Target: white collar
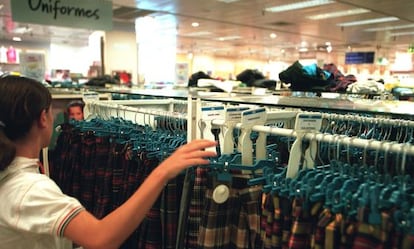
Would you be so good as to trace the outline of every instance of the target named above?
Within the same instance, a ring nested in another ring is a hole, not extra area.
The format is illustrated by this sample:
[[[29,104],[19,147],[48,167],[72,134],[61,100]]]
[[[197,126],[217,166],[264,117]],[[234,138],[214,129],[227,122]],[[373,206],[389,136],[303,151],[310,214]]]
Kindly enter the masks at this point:
[[[8,175],[14,173],[18,171],[28,171],[26,170],[32,171],[29,169],[33,169],[33,172],[37,172],[35,171],[38,170],[38,165],[39,159],[35,158],[19,157],[19,156],[14,158],[14,159],[6,169],[2,171],[0,171],[0,181]]]

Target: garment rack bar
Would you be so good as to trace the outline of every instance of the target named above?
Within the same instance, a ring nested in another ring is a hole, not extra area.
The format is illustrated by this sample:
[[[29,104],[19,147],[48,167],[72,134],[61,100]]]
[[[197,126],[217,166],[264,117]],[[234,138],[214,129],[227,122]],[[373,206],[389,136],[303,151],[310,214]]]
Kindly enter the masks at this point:
[[[146,102],[143,106],[145,107],[133,107],[116,103],[114,102],[97,101],[95,102],[87,103],[87,106],[92,110],[96,112],[102,116],[108,116],[107,110],[111,110],[111,114],[115,111],[117,117],[123,117],[126,112],[143,114],[147,115],[156,116],[160,116],[174,118],[183,119],[187,119],[186,113],[175,112],[166,110],[156,109],[151,109],[150,105],[157,104],[158,107],[164,104],[168,105],[171,102],[159,103],[154,103]],[[149,106],[147,107],[144,106]],[[114,115],[109,115],[112,116]]]
[[[356,115],[343,114],[325,113],[319,113],[322,114],[322,118],[330,120],[351,121],[355,121],[360,123],[369,124],[381,124],[394,126],[403,127],[414,127],[414,121],[410,120],[398,119],[390,119],[374,117],[367,117]]]
[[[369,139],[363,139],[355,137],[349,137],[345,135],[335,135],[316,132],[307,132],[303,133],[295,131],[291,129],[282,128],[266,126],[257,125],[252,127],[252,131],[260,132],[270,134],[289,137],[297,137],[300,135],[302,139],[309,140],[315,140],[321,142],[325,142],[331,144],[337,144],[348,146],[356,147],[366,149],[371,149],[396,153],[406,153],[406,155],[414,155],[414,146],[410,144],[385,141],[380,141]],[[224,126],[225,124],[223,120],[213,120],[211,124],[219,126]],[[240,123],[235,126],[237,128],[242,128]]]

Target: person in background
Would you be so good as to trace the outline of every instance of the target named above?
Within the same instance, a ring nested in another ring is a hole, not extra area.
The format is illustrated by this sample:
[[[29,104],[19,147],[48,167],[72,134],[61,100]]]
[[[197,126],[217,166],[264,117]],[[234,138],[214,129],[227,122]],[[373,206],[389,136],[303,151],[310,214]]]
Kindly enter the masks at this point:
[[[190,166],[209,164],[206,158],[216,156],[216,153],[204,149],[216,146],[216,142],[207,140],[195,140],[180,147],[154,169],[144,182],[128,200],[101,220],[96,218],[84,208],[78,200],[63,193],[52,179],[41,173],[41,166],[38,159],[39,151],[49,144],[53,128],[53,118],[50,92],[39,82],[30,78],[15,76],[0,77],[0,214],[0,248],[29,249],[72,249],[73,243],[86,248],[103,248],[107,249],[118,248],[140,224],[164,188],[168,181]]]
[[[84,108],[85,104],[83,101],[79,100],[75,100],[70,102],[69,103],[67,106],[67,111],[66,109],[68,119],[70,120],[73,119],[78,121],[83,120],[84,120]]]

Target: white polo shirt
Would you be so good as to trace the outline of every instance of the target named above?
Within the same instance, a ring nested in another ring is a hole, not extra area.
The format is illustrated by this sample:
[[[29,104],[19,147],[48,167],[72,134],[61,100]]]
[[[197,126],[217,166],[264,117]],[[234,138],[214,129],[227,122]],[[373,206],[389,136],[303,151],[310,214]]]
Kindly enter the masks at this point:
[[[29,248],[34,249],[72,249],[72,242],[63,237],[64,230],[69,221],[80,212],[84,208],[79,201],[62,193],[56,183],[48,177],[39,173],[37,159],[26,158],[17,156],[7,169],[0,172],[0,249],[25,249]]]

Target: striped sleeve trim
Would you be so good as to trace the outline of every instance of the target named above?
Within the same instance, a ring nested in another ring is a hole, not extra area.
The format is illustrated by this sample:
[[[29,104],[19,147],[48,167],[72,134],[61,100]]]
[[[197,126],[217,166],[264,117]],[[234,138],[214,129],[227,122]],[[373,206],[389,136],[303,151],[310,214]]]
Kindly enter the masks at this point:
[[[73,218],[79,213],[84,210],[84,207],[77,207],[73,209],[65,216],[65,217],[61,222],[58,227],[57,232],[57,236],[62,237],[64,236],[64,232],[66,227]]]

